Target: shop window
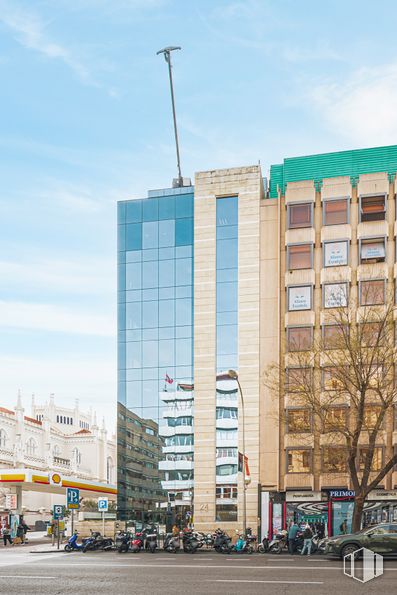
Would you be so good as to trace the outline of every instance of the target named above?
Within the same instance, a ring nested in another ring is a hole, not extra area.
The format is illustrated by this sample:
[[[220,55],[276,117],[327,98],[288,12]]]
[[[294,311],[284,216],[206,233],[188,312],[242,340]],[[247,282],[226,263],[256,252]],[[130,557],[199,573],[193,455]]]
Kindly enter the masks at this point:
[[[346,307],[348,300],[348,283],[328,283],[323,285],[323,300],[324,308],[331,308]]]
[[[346,428],[348,419],[348,411],[347,407],[330,407],[325,411],[324,416],[324,432],[337,432]]]
[[[349,331],[349,327],[342,325],[325,325],[322,327],[323,339],[323,348],[327,350],[332,349],[342,349],[346,348],[346,344],[348,339],[347,335]]]
[[[346,372],[344,372],[342,368],[334,367],[324,367],[322,370],[322,387],[324,391],[338,391],[342,390],[345,384],[344,379],[345,381]]]
[[[381,470],[383,465],[383,447],[374,447],[373,451],[373,455],[371,463],[371,472],[377,472]],[[359,471],[364,471],[370,451],[370,449],[365,447],[361,447],[359,452],[358,463],[358,467]]]
[[[287,351],[291,352],[296,351],[306,351],[312,348],[313,329],[310,325],[306,327],[287,327]]]
[[[287,206],[288,225],[289,229],[296,228],[303,228],[312,226],[313,214],[313,203],[307,203],[305,204],[291,204]]]
[[[338,199],[334,200],[327,200],[323,202],[323,225],[333,225],[344,224],[348,223],[349,216],[348,213],[348,207],[349,203],[348,199]]]
[[[378,280],[372,280],[362,281],[359,283],[359,287],[360,305],[364,306],[375,305],[380,305],[385,303],[385,285],[386,283],[384,279]]]
[[[323,253],[324,267],[339,266],[343,266],[348,264],[348,248],[349,244],[347,240],[331,242],[325,242],[323,246]]]
[[[364,264],[365,263],[369,263],[371,264],[379,262],[385,262],[386,253],[385,242],[385,238],[378,238],[374,239],[365,239],[361,240],[360,245],[360,262]]]
[[[337,472],[341,473],[346,472],[347,468],[346,452],[343,448],[337,447],[323,447],[322,452],[322,471],[325,473],[333,473]]]
[[[216,504],[216,522],[233,522],[237,521],[237,504]]]
[[[310,473],[312,466],[312,453],[311,449],[287,449],[287,473]]]
[[[298,286],[288,287],[288,310],[293,311],[310,310],[312,307],[312,288],[311,284],[306,286]]]
[[[287,425],[287,433],[310,433],[312,430],[312,417],[310,409],[289,409],[286,411]]]
[[[380,196],[366,196],[360,197],[360,222],[364,222],[377,221],[385,220],[386,208],[386,195]]]
[[[312,368],[300,368],[288,368],[286,371],[286,388],[288,392],[306,392],[310,389],[312,382]]]
[[[310,269],[313,265],[313,244],[301,244],[297,245],[293,245],[287,246],[287,266],[288,270]]]

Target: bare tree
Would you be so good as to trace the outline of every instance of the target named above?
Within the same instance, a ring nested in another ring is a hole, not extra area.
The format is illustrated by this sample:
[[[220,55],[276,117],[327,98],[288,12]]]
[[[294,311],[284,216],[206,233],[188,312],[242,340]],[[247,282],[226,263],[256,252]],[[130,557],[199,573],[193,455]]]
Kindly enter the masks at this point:
[[[370,491],[377,487],[397,463],[397,455],[394,451],[391,439],[394,415],[394,406],[397,401],[397,387],[395,381],[395,335],[393,295],[386,295],[385,282],[375,281],[361,284],[359,300],[350,295],[338,293],[330,296],[330,303],[336,307],[323,310],[324,322],[321,333],[317,328],[311,341],[289,340],[288,369],[281,365],[272,365],[267,372],[265,382],[273,392],[281,397],[280,411],[284,411],[284,395],[294,402],[295,410],[292,420],[292,432],[302,433],[307,432],[318,446],[315,456],[319,456],[319,442],[322,435],[322,460],[323,472],[340,473],[346,479],[347,474],[355,494],[352,528],[356,532],[360,528],[365,501]]]

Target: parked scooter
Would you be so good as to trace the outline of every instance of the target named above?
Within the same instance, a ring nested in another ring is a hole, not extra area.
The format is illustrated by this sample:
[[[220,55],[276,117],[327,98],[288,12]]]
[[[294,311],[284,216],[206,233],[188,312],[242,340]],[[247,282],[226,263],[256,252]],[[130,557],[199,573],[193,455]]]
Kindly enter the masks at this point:
[[[252,554],[254,551],[254,547],[253,545],[256,540],[256,537],[251,535],[244,536],[242,533],[237,540],[235,545],[232,549],[238,553],[243,553]]]
[[[120,531],[116,534],[115,543],[115,547],[119,554],[120,553],[126,553],[129,549],[130,542],[131,538],[131,533],[127,531]]]
[[[260,544],[258,546],[258,552],[263,554],[269,552],[269,540],[267,536],[265,536],[262,540]]]
[[[151,553],[155,553],[156,550],[158,546],[157,537],[157,531],[154,527],[150,532],[146,533],[145,540],[145,550],[149,551]]]
[[[77,543],[78,537],[78,532],[74,531],[73,535],[70,537],[68,541],[64,547],[65,552],[77,551],[81,551],[82,550],[86,540],[83,540],[82,544]]]
[[[137,532],[136,534],[131,537],[129,548],[133,553],[139,553],[144,547],[144,542],[145,538],[143,532]]]
[[[113,548],[113,540],[110,538],[103,537],[100,532],[92,532],[91,536],[85,540],[82,549],[83,553],[90,551],[99,550],[108,551]]]
[[[231,539],[225,532],[220,529],[216,529],[214,536],[214,548],[216,552],[230,554],[232,548],[231,543]]]
[[[179,535],[175,536],[171,533],[167,533],[164,542],[163,549],[166,551],[170,553],[177,553],[177,552],[180,548],[180,537]]]
[[[281,554],[281,553],[283,549],[287,549],[287,532],[285,531],[281,531],[280,533],[276,534],[270,542],[269,545],[269,552],[273,554]]]
[[[196,534],[192,531],[185,531],[183,534],[183,539],[182,537],[183,545],[183,549],[185,553],[189,553],[194,554],[200,546],[200,543],[198,539]]]

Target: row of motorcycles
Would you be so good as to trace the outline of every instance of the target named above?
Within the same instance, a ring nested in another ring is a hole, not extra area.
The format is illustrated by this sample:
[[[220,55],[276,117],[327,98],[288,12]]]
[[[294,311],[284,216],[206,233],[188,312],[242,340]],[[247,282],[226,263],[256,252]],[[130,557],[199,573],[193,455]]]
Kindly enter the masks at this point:
[[[265,537],[256,547],[257,537],[247,532],[246,536],[240,535],[234,545],[230,536],[221,529],[217,529],[214,533],[207,534],[192,530],[185,530],[178,534],[168,533],[164,536],[163,550],[170,553],[176,553],[182,549],[186,553],[194,554],[201,548],[212,548],[218,553],[230,555],[233,551],[239,553],[252,554],[253,552],[279,554],[288,547],[287,531],[283,531],[274,536],[272,541]],[[140,532],[120,531],[116,534],[115,540],[103,536],[98,532],[92,532],[90,537],[84,539],[78,544],[78,533],[74,532],[63,549],[68,552],[79,550],[83,552],[99,550],[106,551],[115,550],[120,553],[125,553],[129,552],[136,553],[143,551],[154,553],[159,549],[159,542],[157,529],[153,527]],[[320,538],[318,534],[313,534],[311,553],[324,553],[326,544],[326,538]],[[299,554],[303,547],[303,533],[298,533],[295,542],[295,550]]]

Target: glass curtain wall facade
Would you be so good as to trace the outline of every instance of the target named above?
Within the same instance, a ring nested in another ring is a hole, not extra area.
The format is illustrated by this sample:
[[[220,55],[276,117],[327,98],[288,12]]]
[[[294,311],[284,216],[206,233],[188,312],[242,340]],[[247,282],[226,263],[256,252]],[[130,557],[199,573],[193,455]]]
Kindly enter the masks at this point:
[[[159,433],[159,424],[166,406],[159,396],[166,386],[193,382],[193,187],[149,192],[147,199],[118,202],[118,463],[118,514],[120,519],[143,523],[163,520],[165,508],[160,505],[168,499],[160,482],[166,478],[159,467],[165,440]]]
[[[236,382],[221,375],[231,369],[238,370],[238,200],[237,196],[216,199],[216,359],[217,375],[216,416],[216,521],[237,521],[237,477],[238,455],[238,398]]]

